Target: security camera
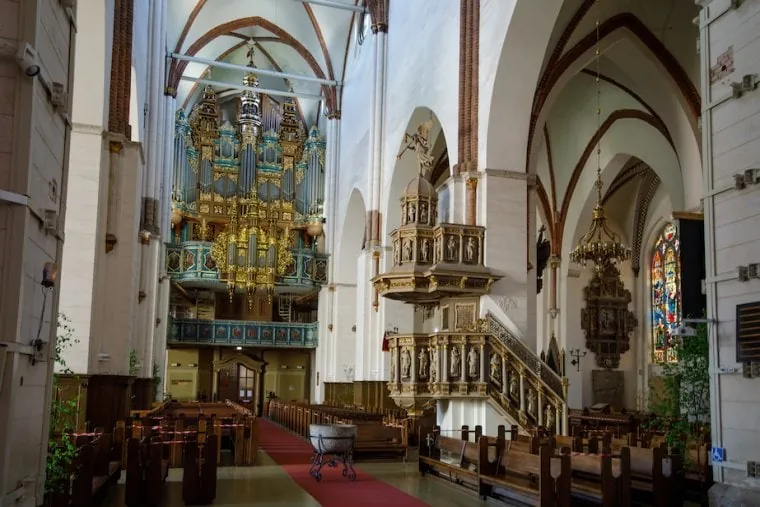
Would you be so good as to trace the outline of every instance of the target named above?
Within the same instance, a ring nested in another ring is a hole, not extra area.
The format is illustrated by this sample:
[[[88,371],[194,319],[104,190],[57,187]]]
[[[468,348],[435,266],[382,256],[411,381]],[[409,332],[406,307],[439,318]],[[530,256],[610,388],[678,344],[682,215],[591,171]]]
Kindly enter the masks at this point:
[[[41,68],[38,62],[38,58],[36,50],[28,43],[24,43],[20,45],[16,58],[20,69],[29,77],[35,77],[40,74]]]

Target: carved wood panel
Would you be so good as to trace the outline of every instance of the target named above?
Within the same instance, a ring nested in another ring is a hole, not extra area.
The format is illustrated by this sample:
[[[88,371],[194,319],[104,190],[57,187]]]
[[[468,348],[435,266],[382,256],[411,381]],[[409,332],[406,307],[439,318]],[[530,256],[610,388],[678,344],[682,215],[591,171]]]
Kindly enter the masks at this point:
[[[630,334],[637,325],[637,320],[628,307],[632,299],[631,294],[624,286],[617,268],[611,264],[607,264],[601,274],[596,272],[584,291],[585,308],[581,310],[581,326],[585,333],[586,339],[586,348],[594,353],[597,366],[608,369],[618,368],[622,354],[630,349]]]

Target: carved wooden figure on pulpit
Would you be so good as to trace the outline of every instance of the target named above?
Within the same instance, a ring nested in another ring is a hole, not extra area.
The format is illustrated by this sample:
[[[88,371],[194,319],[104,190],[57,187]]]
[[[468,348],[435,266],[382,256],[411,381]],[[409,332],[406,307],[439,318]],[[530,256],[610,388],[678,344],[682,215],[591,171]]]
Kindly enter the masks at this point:
[[[546,404],[544,412],[544,419],[543,424],[546,429],[551,433],[554,428],[554,424],[555,410],[551,404]]]
[[[497,354],[492,354],[490,362],[490,378],[498,382],[502,381],[501,380],[501,357]]]
[[[516,373],[510,373],[509,388],[510,396],[517,400],[519,399],[518,392],[518,381]]]
[[[438,368],[439,356],[438,347],[432,349],[431,354],[430,377],[430,382],[438,382]]]
[[[411,355],[408,349],[405,348],[402,353],[401,358],[401,371],[403,379],[410,379],[411,359]]]
[[[457,378],[460,376],[460,354],[458,348],[454,346],[451,353],[451,362],[450,373],[452,377]]]
[[[476,378],[478,375],[478,361],[479,359],[478,354],[474,347],[470,347],[467,358],[468,364],[468,374],[470,378]]]
[[[418,356],[419,362],[419,379],[426,379],[428,372],[428,353],[427,349],[423,347],[420,351]]]

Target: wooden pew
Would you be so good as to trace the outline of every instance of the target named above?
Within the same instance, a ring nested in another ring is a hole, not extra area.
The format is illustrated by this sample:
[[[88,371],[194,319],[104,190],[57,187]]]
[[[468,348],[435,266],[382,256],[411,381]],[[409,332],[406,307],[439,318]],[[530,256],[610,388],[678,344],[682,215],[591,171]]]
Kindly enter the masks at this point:
[[[219,436],[214,434],[207,438],[204,433],[199,433],[196,438],[190,437],[185,445],[185,457],[182,484],[182,497],[186,505],[210,505],[216,497],[217,467],[216,457],[219,444]]]
[[[141,439],[133,437],[127,440],[127,459],[125,497],[125,503],[128,507],[159,506],[163,495],[163,484],[168,476],[169,462],[169,448],[160,437],[149,437]]]
[[[468,441],[470,432],[466,427],[462,431],[462,439],[442,436],[439,428],[421,430],[420,441],[427,444],[420,447],[420,458],[419,469],[422,474],[431,473],[479,492],[481,496],[492,496],[529,505],[570,505],[570,500],[607,507],[629,507],[631,499],[630,451],[625,447],[618,456],[580,455],[570,456],[569,448],[564,448],[559,455],[555,455],[551,439],[536,437],[527,442],[524,437],[508,442],[504,437],[505,431],[501,427],[497,439],[475,436],[477,443]],[[530,454],[530,445],[540,442],[538,454]],[[584,474],[596,479],[589,480]]]
[[[81,436],[77,438],[76,443],[78,450],[78,456],[74,464],[75,470],[71,488],[70,503],[71,507],[89,507],[102,500],[109,485],[117,483],[121,473],[121,458],[116,459],[111,435],[107,433],[99,433],[93,436]]]

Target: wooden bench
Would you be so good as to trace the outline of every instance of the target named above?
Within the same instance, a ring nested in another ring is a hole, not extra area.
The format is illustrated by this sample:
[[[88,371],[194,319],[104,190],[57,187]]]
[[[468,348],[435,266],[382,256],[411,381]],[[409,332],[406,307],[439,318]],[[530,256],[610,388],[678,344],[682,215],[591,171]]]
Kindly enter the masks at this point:
[[[127,439],[127,460],[126,473],[125,504],[129,507],[156,506],[160,504],[163,494],[163,485],[168,475],[169,465],[169,449],[160,436],[154,436],[141,439],[134,437]]]
[[[213,434],[207,438],[205,434],[199,432],[197,436],[188,438],[185,445],[185,454],[182,484],[182,496],[186,505],[210,505],[216,497],[217,467],[217,462],[216,458],[219,446],[219,435]]]
[[[117,429],[113,437],[107,433],[96,431],[95,435],[81,436],[77,437],[76,442],[78,454],[74,464],[75,471],[70,494],[70,506],[75,507],[89,507],[102,500],[109,485],[117,483],[121,474],[121,465],[120,446],[124,434]]]
[[[420,472],[424,474],[430,473],[477,491],[482,496],[492,496],[531,505],[570,505],[570,500],[607,507],[629,507],[631,500],[630,452],[628,448],[621,449],[620,455],[577,455],[570,457],[570,448],[564,448],[559,455],[555,454],[550,439],[537,437],[532,439],[518,438],[514,440],[506,440],[504,427],[499,427],[499,435],[494,439],[475,434],[476,443],[464,438],[460,439],[442,436],[439,428],[421,430],[420,441],[427,444],[420,447]],[[529,447],[539,443],[538,454],[532,454]],[[469,430],[463,429],[463,437],[469,437]]]

